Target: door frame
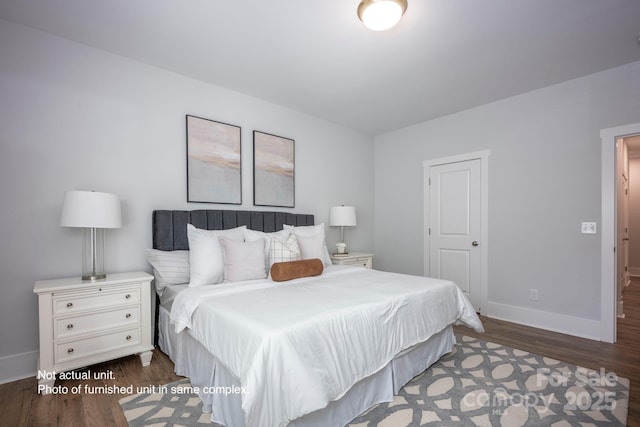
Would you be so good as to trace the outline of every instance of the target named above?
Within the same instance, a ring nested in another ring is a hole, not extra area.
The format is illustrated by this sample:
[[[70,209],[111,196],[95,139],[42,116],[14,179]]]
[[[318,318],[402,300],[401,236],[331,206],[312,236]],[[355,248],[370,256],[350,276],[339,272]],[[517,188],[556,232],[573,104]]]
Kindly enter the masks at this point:
[[[617,139],[640,134],[640,123],[626,125],[600,130],[601,144],[601,222],[601,299],[600,322],[600,340],[614,344],[617,338],[616,257],[615,251],[616,241],[616,145]]]
[[[480,174],[481,178],[480,193],[481,200],[480,213],[480,245],[481,249],[480,266],[481,271],[480,276],[480,312],[484,314],[488,313],[488,254],[489,250],[488,227],[488,188],[489,150],[479,151],[423,161],[423,213],[424,217],[423,226],[423,254],[424,276],[430,276],[430,237],[428,231],[430,227],[429,202],[429,182],[430,168],[434,166],[467,161],[472,160],[480,160]]]

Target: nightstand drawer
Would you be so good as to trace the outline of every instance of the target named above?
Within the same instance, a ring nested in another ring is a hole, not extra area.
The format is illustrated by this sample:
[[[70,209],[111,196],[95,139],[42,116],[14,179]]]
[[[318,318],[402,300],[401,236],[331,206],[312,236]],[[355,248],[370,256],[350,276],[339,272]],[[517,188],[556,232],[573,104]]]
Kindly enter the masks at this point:
[[[104,307],[117,306],[127,303],[140,302],[140,288],[129,288],[112,292],[102,291],[102,290],[82,295],[76,294],[72,296],[63,295],[59,296],[54,296],[53,303],[53,314],[57,315],[76,312]]]
[[[371,270],[373,266],[373,254],[369,253],[350,253],[343,255],[333,254],[331,257],[333,263],[337,265],[343,265],[362,266]]]
[[[356,265],[365,267],[370,269],[372,268],[371,261],[372,261],[371,257],[364,257],[360,258],[356,258],[352,259],[344,260],[343,265]]]
[[[61,363],[76,359],[132,346],[137,346],[140,342],[140,326],[124,330],[84,339],[55,344],[55,363]]]
[[[59,318],[55,319],[54,332],[54,339],[65,338],[90,332],[130,325],[137,325],[140,321],[140,306],[137,305],[110,311],[102,312],[95,312],[78,316]]]

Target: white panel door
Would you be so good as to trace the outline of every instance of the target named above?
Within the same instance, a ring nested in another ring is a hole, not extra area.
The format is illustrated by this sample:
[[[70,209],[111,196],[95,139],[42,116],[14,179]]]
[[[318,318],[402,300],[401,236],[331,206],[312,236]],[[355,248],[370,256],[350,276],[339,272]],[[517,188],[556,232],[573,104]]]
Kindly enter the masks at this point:
[[[480,240],[481,222],[481,159],[475,159],[466,161],[431,166],[429,172],[429,248],[430,276],[454,281],[468,297],[476,310],[480,310],[481,296],[481,256],[482,244]]]

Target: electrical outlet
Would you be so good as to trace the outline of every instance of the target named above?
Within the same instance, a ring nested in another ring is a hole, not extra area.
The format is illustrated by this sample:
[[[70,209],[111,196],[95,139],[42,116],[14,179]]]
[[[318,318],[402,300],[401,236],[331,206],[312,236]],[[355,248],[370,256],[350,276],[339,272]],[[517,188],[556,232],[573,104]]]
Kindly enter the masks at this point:
[[[581,225],[581,230],[582,234],[595,234],[597,233],[597,229],[596,224],[595,222],[582,222]]]
[[[538,290],[536,289],[530,289],[530,297],[529,299],[533,301],[538,301]]]

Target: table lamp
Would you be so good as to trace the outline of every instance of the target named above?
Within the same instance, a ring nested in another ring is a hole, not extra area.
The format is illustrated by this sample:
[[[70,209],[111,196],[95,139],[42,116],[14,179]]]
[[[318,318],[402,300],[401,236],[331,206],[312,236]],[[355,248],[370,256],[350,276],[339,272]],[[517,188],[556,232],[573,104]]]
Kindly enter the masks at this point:
[[[113,194],[91,191],[67,191],[64,196],[60,225],[66,227],[84,228],[83,249],[82,280],[93,281],[105,278],[106,274],[104,268],[104,254],[105,228],[121,228],[121,211],[119,197]]]
[[[337,254],[347,254],[348,252],[344,236],[344,227],[351,226],[356,226],[357,224],[355,207],[342,205],[337,207],[332,207],[330,211],[330,226],[341,226],[341,241],[337,245]]]

